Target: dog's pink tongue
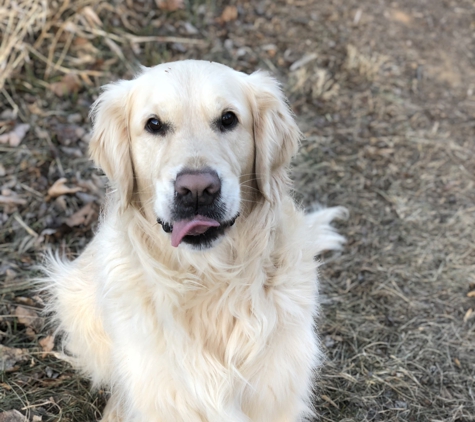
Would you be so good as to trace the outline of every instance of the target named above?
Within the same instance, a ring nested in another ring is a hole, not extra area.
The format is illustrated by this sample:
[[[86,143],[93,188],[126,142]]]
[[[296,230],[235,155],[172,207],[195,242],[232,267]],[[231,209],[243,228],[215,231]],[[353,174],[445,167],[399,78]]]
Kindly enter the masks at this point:
[[[220,225],[218,222],[212,219],[198,215],[190,220],[184,220],[178,221],[173,223],[173,228],[171,236],[171,243],[173,247],[177,247],[185,236],[190,235],[194,236],[199,235],[204,233],[211,227],[219,227]]]

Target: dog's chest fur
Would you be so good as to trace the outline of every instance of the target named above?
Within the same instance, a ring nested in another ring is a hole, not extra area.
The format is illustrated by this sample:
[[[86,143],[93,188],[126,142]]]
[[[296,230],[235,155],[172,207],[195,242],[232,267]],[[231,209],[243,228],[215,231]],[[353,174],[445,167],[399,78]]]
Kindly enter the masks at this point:
[[[178,390],[187,389],[179,379],[190,379],[190,373],[196,373],[192,378],[208,391],[229,391],[239,389],[238,384],[245,385],[264,363],[265,351],[279,330],[284,329],[284,321],[279,320],[281,300],[285,300],[286,308],[293,295],[291,289],[298,289],[298,296],[308,296],[292,279],[306,269],[297,262],[291,263],[279,262],[283,274],[279,275],[274,261],[290,259],[282,256],[268,257],[257,256],[252,260],[246,257],[246,266],[224,266],[220,268],[209,264],[204,268],[197,269],[181,267],[167,273],[158,273],[155,269],[145,267],[131,254],[121,257],[121,265],[116,261],[103,266],[106,272],[104,287],[99,294],[106,330],[112,336],[112,343],[120,343],[121,347],[114,347],[122,353],[115,356],[119,367],[130,366],[127,371],[131,379],[146,379],[153,372],[152,379],[174,378],[172,382]],[[310,295],[301,305],[305,307],[314,304],[315,284],[310,282]],[[111,240],[110,245],[122,245],[123,241],[119,242]],[[111,254],[110,250],[105,256],[120,256],[120,252]],[[154,367],[147,366],[148,361],[154,362]]]
[[[164,275],[154,274],[146,274],[130,263],[130,277],[120,283],[114,282],[116,295],[111,290],[105,297],[108,309],[106,319],[115,318],[122,322],[123,327],[117,330],[119,335],[129,330],[133,331],[134,335],[148,338],[155,352],[162,351],[178,362],[180,369],[186,364],[177,357],[187,359],[190,352],[211,361],[226,372],[230,367],[234,370],[244,371],[258,355],[258,351],[263,348],[277,326],[277,304],[273,298],[273,288],[266,284],[267,275],[262,271],[258,276],[262,281],[256,280],[257,285],[250,285],[248,276],[245,269],[231,277],[225,272],[215,272],[212,276],[204,274],[190,278],[181,276],[179,280],[163,280]],[[170,281],[174,282],[179,288],[170,287]],[[190,269],[184,272],[192,276],[194,272]]]
[[[266,350],[278,328],[277,304],[272,298],[271,289],[265,287],[263,282],[259,289],[246,283],[246,273],[223,284],[223,278],[229,278],[228,274],[215,273],[212,277],[201,274],[199,286],[196,279],[175,280],[175,283],[188,284],[187,288],[176,290],[172,288],[157,275],[153,279],[139,270],[131,261],[128,272],[125,267],[121,268],[122,280],[113,282],[114,286],[103,298],[105,302],[103,318],[113,344],[121,344],[112,351],[115,362],[113,366],[121,369],[112,375],[113,384],[124,385],[134,384],[134,390],[143,390],[141,408],[154,407],[156,402],[149,400],[146,391],[152,390],[177,394],[182,394],[199,407],[199,403],[221,403],[226,407],[233,396],[252,394],[252,379],[265,366]]]

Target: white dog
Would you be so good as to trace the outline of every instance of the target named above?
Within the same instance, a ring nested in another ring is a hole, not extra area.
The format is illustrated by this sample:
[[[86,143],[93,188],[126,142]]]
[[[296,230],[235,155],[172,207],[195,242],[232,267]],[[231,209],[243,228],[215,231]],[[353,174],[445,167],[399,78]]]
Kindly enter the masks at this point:
[[[312,381],[321,356],[314,320],[318,310],[318,288],[315,257],[324,250],[339,249],[344,239],[329,226],[331,220],[345,213],[343,208],[326,209],[306,216],[295,206],[289,194],[288,164],[297,150],[300,133],[276,81],[263,72],[246,75],[219,64],[202,61],[182,61],[144,69],[136,79],[109,84],[93,107],[94,126],[90,149],[93,160],[104,170],[113,187],[97,234],[82,255],[71,263],[52,257],[47,264],[47,287],[52,296],[50,307],[63,334],[65,348],[77,366],[95,385],[110,388],[111,395],[102,420],[112,422],[291,422],[303,420],[311,415]]]

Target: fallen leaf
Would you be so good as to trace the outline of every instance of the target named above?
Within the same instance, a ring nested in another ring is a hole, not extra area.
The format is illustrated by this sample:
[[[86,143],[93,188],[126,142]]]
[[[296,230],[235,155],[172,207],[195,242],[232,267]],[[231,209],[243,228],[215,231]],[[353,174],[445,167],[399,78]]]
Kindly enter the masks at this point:
[[[155,2],[158,8],[162,10],[169,11],[173,11],[184,8],[184,1],[182,0],[155,0]]]
[[[0,144],[8,144],[13,147],[18,146],[21,142],[30,128],[30,124],[18,124],[11,132],[0,135]]]
[[[228,5],[229,6],[226,6],[221,15],[220,20],[225,23],[228,22],[235,20],[238,16],[238,11],[236,6],[232,6]]]
[[[82,191],[83,190],[81,187],[77,187],[71,188],[65,185],[68,179],[64,178],[59,178],[48,190],[48,197],[51,198],[55,198],[62,195],[67,194],[71,194]]]
[[[23,199],[16,196],[10,196],[0,195],[0,204],[9,205],[24,205],[28,202],[27,201]]]
[[[16,410],[13,410],[9,411],[0,413],[0,422],[27,422],[28,420],[26,417]]]
[[[33,114],[41,116],[45,116],[45,112],[41,109],[37,103],[37,102],[34,103],[27,106],[28,110]]]
[[[4,286],[8,286],[12,285],[16,278],[18,274],[13,270],[9,268],[5,270],[5,273]]]
[[[50,88],[53,93],[60,97],[76,93],[79,91],[81,84],[80,80],[77,75],[73,74],[74,73],[69,73],[64,76],[60,81],[50,84]]]
[[[41,329],[42,325],[42,319],[39,317],[37,312],[31,309],[26,308],[22,306],[17,306],[13,314],[17,317],[19,323],[24,325],[32,329],[37,332]]]
[[[36,304],[34,300],[32,298],[20,296],[16,296],[18,297],[15,297],[15,302],[16,302],[22,305],[31,306],[35,306]]]
[[[400,10],[395,9],[391,11],[391,19],[395,21],[400,22],[407,25],[411,23],[412,21],[412,17],[406,13]]]
[[[475,297],[475,290],[471,291],[467,293],[467,297]]]
[[[464,324],[465,323],[475,315],[475,314],[472,308],[469,308],[466,313],[463,319]]]
[[[38,305],[42,307],[46,306],[45,305],[45,303],[43,299],[38,295],[34,295],[32,298],[35,302]]]
[[[458,358],[454,358],[454,363],[455,363],[457,367],[461,368],[461,363]]]
[[[390,155],[394,153],[394,148],[382,148],[377,150],[377,154],[384,156],[385,155]]]
[[[36,332],[31,327],[27,327],[25,331],[25,335],[28,336],[26,337],[32,341],[34,341],[36,338]]]
[[[97,217],[97,213],[94,208],[92,203],[88,203],[83,207],[75,213],[65,220],[65,222],[69,227],[73,227],[83,225],[87,226],[91,224]]]
[[[41,347],[44,353],[42,354],[42,358],[46,357],[48,353],[52,351],[54,347],[54,335],[50,335],[46,337],[39,340],[39,344]]]
[[[29,357],[28,356],[28,350],[26,349],[12,348],[0,345],[0,372],[4,371],[8,371],[14,368],[15,364],[28,361]]]
[[[88,49],[92,47],[92,45],[90,41],[86,38],[78,36],[77,38],[76,36],[73,42],[73,46],[75,47]]]

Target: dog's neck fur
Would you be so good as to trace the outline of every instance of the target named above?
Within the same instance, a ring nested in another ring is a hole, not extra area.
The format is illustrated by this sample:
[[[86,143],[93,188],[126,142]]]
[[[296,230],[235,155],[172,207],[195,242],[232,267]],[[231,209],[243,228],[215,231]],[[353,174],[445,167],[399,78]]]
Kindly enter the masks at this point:
[[[213,261],[217,260],[219,267],[228,266],[227,271],[237,270],[243,261],[248,263],[250,257],[262,259],[266,253],[266,246],[270,240],[281,210],[276,207],[270,207],[267,201],[263,200],[255,204],[252,209],[245,211],[242,216],[237,219],[234,227],[230,229],[218,243],[210,249],[202,250],[193,250],[184,245],[174,249],[171,245],[169,235],[165,234],[159,225],[152,223],[136,207],[130,207],[125,213],[129,215],[128,237],[135,247],[140,246],[143,252],[158,263],[180,273],[192,270],[198,273],[213,272]],[[253,243],[240,247],[240,242],[249,242],[250,237]],[[197,261],[196,256],[203,254],[203,259]],[[253,232],[260,235],[246,236],[249,232]]]

